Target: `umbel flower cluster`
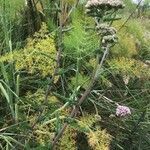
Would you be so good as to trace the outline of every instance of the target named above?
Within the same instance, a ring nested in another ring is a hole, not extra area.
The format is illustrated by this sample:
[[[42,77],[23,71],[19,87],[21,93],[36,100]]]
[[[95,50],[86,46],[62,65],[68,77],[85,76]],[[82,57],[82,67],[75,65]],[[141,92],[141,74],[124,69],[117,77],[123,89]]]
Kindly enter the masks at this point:
[[[86,6],[85,4],[86,12],[86,13],[90,15],[91,16],[93,16],[98,17],[96,16],[102,17],[104,15],[103,12],[105,13],[107,11],[113,10],[113,11],[115,10],[116,11],[120,9],[124,8],[124,2],[123,4],[122,0],[88,0]],[[108,15],[110,12],[107,12]]]
[[[87,8],[98,7],[96,8],[101,8],[101,9],[105,7],[108,7],[109,9],[113,8],[117,8],[117,9],[125,7],[124,6],[124,5],[122,1],[123,0],[89,0],[86,5],[85,7]]]
[[[120,117],[124,117],[130,115],[131,113],[130,108],[126,106],[118,105],[116,109],[116,116]]]

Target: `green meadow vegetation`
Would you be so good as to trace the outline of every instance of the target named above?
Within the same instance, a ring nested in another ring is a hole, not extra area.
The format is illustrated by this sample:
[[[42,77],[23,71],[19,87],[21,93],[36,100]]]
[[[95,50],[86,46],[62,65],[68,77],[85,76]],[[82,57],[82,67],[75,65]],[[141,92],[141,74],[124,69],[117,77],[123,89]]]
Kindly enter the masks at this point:
[[[150,150],[150,1],[146,0],[137,4],[129,0],[29,0],[0,0],[0,150]]]

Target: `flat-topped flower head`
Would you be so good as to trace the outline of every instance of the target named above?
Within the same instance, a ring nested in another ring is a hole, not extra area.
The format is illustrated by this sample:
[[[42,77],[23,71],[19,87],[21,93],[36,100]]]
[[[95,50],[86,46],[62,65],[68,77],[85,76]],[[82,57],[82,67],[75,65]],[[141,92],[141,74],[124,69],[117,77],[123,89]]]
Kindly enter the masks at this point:
[[[106,8],[106,7],[110,9],[113,8],[120,9],[124,7],[124,5],[122,1],[123,0],[88,0],[88,1],[85,7],[88,9],[93,8],[91,7],[96,7],[100,9],[105,8]]]
[[[118,105],[116,109],[116,116],[120,117],[124,117],[130,115],[131,113],[130,108],[126,106],[124,106]]]
[[[85,6],[86,10],[86,12],[89,16],[94,17],[103,18],[106,14],[106,17],[109,13],[109,15],[113,12],[110,12],[111,10],[114,11],[114,10],[116,11],[120,9],[124,8],[124,2],[123,4],[122,0],[88,0]]]

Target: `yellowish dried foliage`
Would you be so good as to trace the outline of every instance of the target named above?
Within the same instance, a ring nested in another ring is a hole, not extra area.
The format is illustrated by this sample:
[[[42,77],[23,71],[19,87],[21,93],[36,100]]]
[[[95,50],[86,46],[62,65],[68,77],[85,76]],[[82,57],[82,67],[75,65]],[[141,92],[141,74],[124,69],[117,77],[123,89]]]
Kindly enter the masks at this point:
[[[120,31],[119,30],[117,34],[118,38],[118,43],[111,49],[111,53],[115,56],[120,56],[120,57],[122,56],[127,57],[131,57],[138,54],[136,46],[137,41],[136,37],[135,37],[129,32],[128,31],[126,27],[122,28]],[[121,20],[122,21],[118,21],[114,23],[114,27],[117,29],[121,28],[119,27],[125,22]]]
[[[127,33],[120,33],[119,36],[120,37],[118,43],[119,44],[117,44],[113,47],[112,51],[115,55],[122,56],[131,57],[137,54],[135,39],[133,36]]]
[[[96,131],[92,131],[87,134],[88,140],[89,145],[90,145],[93,150],[109,150],[109,146],[111,141],[111,136],[105,131],[107,130],[103,130],[97,129]]]
[[[38,103],[40,105],[44,102],[45,92],[43,89],[39,89],[34,93],[28,92],[25,97],[25,99],[29,100],[27,101],[35,102],[36,106]],[[59,102],[58,98],[53,95],[49,95],[48,98],[48,103],[53,104],[54,105],[59,103]]]
[[[34,34],[33,38],[29,38],[27,41],[27,44],[24,49],[18,50],[19,51],[14,51],[5,55],[0,58],[0,62],[14,62],[16,70],[19,71],[25,70],[26,71],[29,73],[33,74],[37,73],[42,75],[43,77],[53,74],[55,66],[56,60],[55,62],[56,52],[55,43],[53,38],[48,34],[47,26],[44,24],[43,23],[41,30],[38,32]]]
[[[83,117],[80,117],[80,121],[82,125],[83,124],[89,127],[90,127],[95,123],[97,119],[95,115],[93,114],[86,114],[88,115],[84,115]]]
[[[22,107],[21,108],[23,112],[24,113],[25,113],[26,120],[28,120],[31,127],[36,122],[38,117],[39,117],[39,109],[42,109],[43,113],[44,114],[46,114],[51,111],[52,113],[55,109],[60,108],[57,106],[61,104],[60,103],[56,96],[50,95],[48,97],[48,101],[47,106],[43,106],[41,105],[44,103],[45,92],[43,89],[39,89],[34,93],[28,92],[24,98],[24,101],[26,105]],[[40,123],[42,122],[37,122],[33,130],[32,139],[33,137],[36,142],[36,143],[41,145],[44,146],[50,141],[52,140],[54,136],[54,132],[55,126],[54,122],[51,123],[47,125],[44,126]],[[23,117],[23,116],[24,115],[20,116]],[[51,109],[48,108],[50,107]],[[42,108],[40,107],[42,106]]]
[[[76,131],[75,130],[71,128],[67,128],[62,137],[57,148],[57,150],[77,150],[76,141]]]
[[[121,57],[114,59],[108,61],[108,63],[110,67],[111,70],[115,73],[124,75],[128,75],[132,77],[145,78],[143,77],[149,78],[150,76],[150,71],[149,66],[141,61],[129,58]]]
[[[89,127],[89,130],[90,128],[89,132],[86,132],[87,138],[88,138],[88,142],[90,146],[93,150],[109,150],[109,146],[111,141],[111,136],[105,131],[107,130],[102,130],[98,127],[97,127],[93,130],[90,129],[91,128],[93,127],[94,123],[95,123],[101,119],[101,117],[97,115],[92,114],[90,115],[89,113],[88,115],[81,117],[80,120],[81,124],[83,124]]]
[[[49,141],[53,140],[54,136],[54,134],[55,133],[51,132],[50,131],[51,128],[47,126],[43,128],[39,126],[38,125],[34,131],[34,133],[35,137],[34,137],[37,143],[43,146],[45,146]]]

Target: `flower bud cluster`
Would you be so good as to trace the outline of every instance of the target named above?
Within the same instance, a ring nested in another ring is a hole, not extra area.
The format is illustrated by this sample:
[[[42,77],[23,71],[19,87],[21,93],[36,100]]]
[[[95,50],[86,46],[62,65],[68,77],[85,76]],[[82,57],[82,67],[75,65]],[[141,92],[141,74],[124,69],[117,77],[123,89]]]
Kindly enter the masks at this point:
[[[110,45],[110,46],[114,43],[116,43],[118,39],[116,35],[116,29],[113,27],[111,27],[106,24],[100,24],[96,27],[98,31],[98,34],[100,34],[102,38],[102,40],[101,40],[103,45]]]
[[[96,26],[97,30],[100,30],[100,34],[103,36],[112,35],[116,34],[116,29],[113,27],[111,27],[106,24],[99,24],[98,26],[97,24],[97,28]]]
[[[116,116],[123,117],[124,117],[131,114],[130,108],[126,106],[118,105],[116,109]]]

